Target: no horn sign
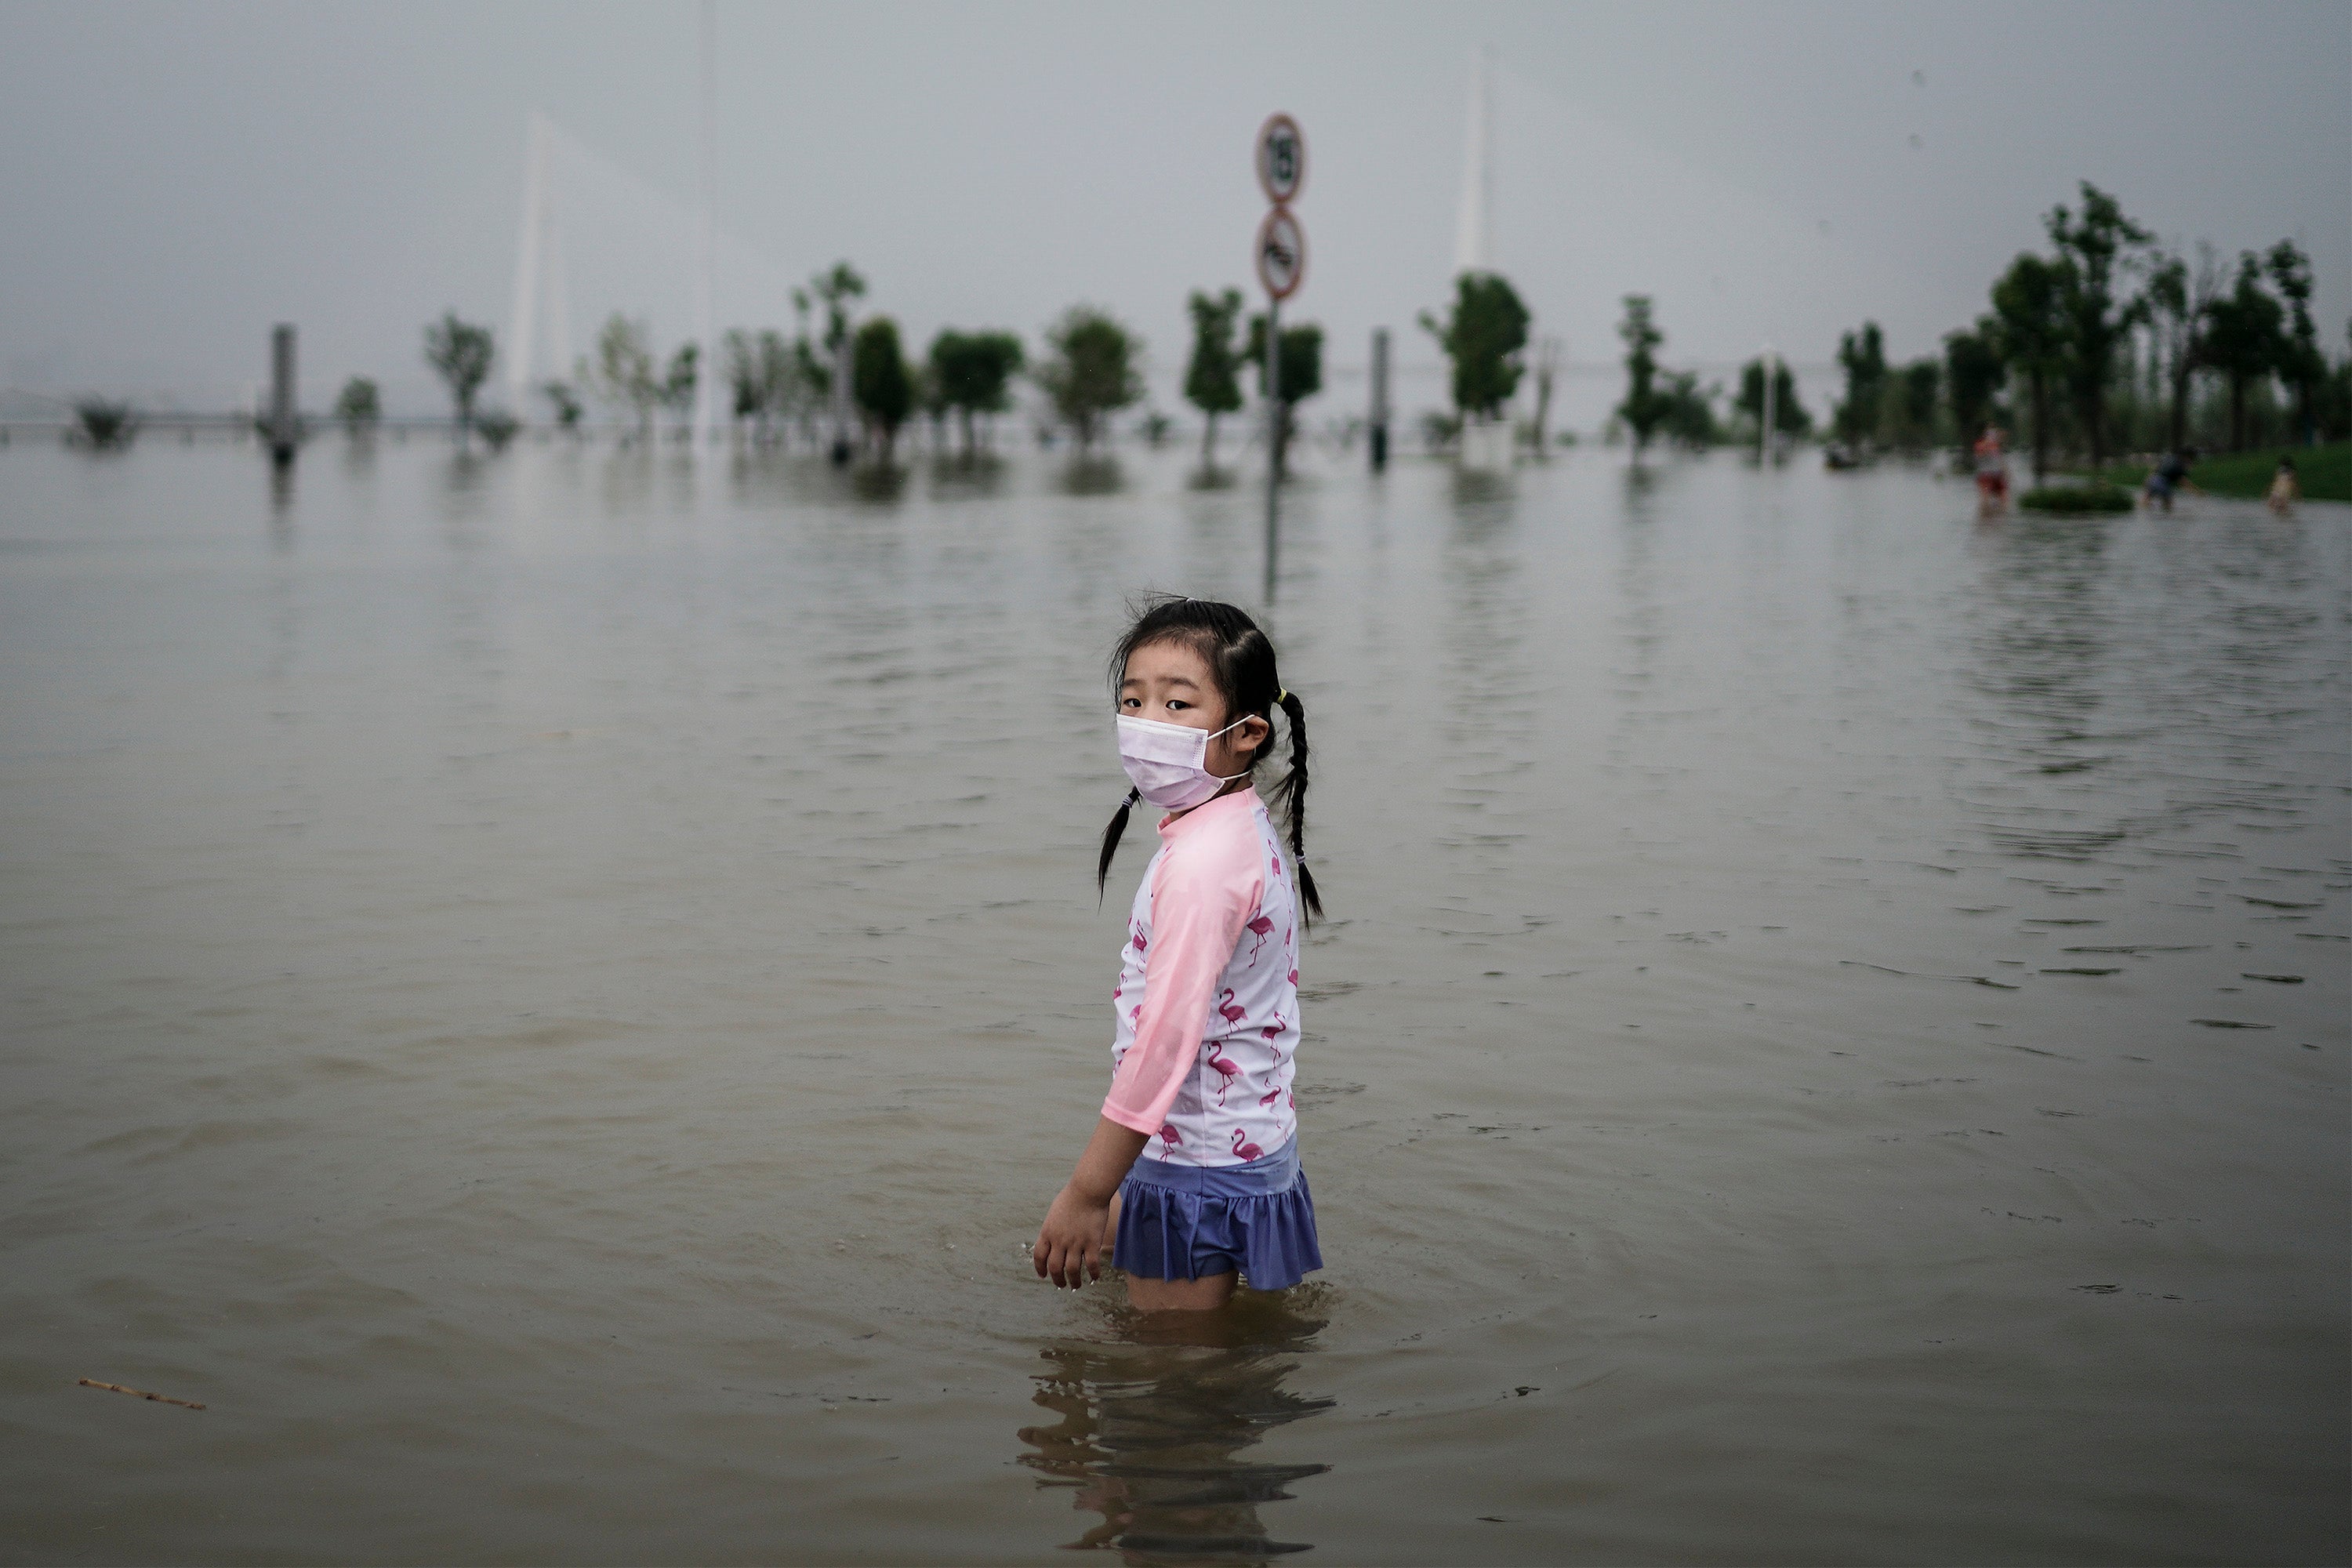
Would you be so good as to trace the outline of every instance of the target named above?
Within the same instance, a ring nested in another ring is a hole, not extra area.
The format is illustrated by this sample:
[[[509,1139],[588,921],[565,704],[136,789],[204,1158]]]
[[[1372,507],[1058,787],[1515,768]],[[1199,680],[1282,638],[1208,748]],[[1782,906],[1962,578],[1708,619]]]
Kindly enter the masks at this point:
[[[1255,260],[1258,278],[1271,299],[1278,301],[1288,298],[1302,285],[1306,270],[1306,245],[1303,231],[1296,217],[1286,206],[1276,205],[1268,212],[1257,234]]]

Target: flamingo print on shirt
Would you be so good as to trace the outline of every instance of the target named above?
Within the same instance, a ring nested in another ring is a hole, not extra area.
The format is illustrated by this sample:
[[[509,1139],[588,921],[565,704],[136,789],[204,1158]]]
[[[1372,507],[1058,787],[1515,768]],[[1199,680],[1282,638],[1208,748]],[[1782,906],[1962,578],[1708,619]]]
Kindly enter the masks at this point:
[[[1292,1084],[1298,1032],[1296,901],[1269,815],[1253,792],[1238,791],[1160,823],[1160,847],[1146,868],[1131,909],[1115,1003],[1114,1077],[1103,1115],[1154,1137],[1150,1158],[1213,1167],[1255,1160],[1288,1143],[1297,1131]],[[1262,952],[1278,938],[1283,963],[1265,963]]]

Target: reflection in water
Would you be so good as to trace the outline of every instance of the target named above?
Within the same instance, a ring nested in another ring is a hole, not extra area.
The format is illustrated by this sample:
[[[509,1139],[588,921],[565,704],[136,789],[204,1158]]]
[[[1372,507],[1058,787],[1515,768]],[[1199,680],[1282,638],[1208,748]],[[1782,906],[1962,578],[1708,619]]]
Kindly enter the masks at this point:
[[[290,552],[295,543],[293,508],[297,493],[295,463],[289,461],[284,463],[273,462],[268,465],[269,503],[268,531],[272,552],[281,554]]]
[[[862,465],[852,470],[852,490],[858,500],[871,503],[890,504],[898,501],[906,490],[908,469],[894,462],[880,464]]]
[[[1290,1499],[1290,1485],[1329,1468],[1324,1464],[1250,1463],[1240,1457],[1272,1431],[1329,1409],[1335,1401],[1304,1396],[1283,1386],[1324,1321],[1309,1313],[1319,1292],[1308,1287],[1277,1296],[1244,1293],[1220,1312],[1152,1320],[1129,1316],[1121,1342],[1058,1342],[1041,1351],[1055,1369],[1039,1376],[1034,1402],[1060,1416],[1059,1425],[1021,1428],[1024,1463],[1045,1474],[1044,1485],[1076,1488],[1075,1508],[1102,1514],[1069,1548],[1117,1548],[1131,1562],[1249,1562],[1308,1550],[1312,1543],[1272,1540],[1259,1516],[1260,1505]]]
[[[1063,471],[1061,478],[1062,488],[1072,496],[1093,496],[1117,493],[1124,488],[1122,469],[1118,460],[1110,457],[1074,458]]]

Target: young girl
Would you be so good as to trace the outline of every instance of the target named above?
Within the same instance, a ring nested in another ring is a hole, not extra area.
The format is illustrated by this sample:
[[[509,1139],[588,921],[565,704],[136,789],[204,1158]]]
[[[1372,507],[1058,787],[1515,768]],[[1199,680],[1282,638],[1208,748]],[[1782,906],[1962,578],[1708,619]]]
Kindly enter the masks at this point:
[[[1101,888],[1133,805],[1141,799],[1167,812],[1128,922],[1117,989],[1113,1082],[1090,1142],[1046,1216],[1032,1252],[1036,1273],[1072,1289],[1100,1275],[1102,1250],[1129,1276],[1129,1301],[1143,1311],[1220,1307],[1244,1274],[1255,1289],[1283,1289],[1321,1266],[1309,1188],[1298,1164],[1292,1082],[1297,1040],[1298,897],[1316,916],[1322,912],[1303,850],[1308,749],[1302,702],[1280,686],[1273,645],[1241,609],[1222,603],[1178,598],[1152,605],[1121,638],[1112,658],[1121,759],[1133,785],[1105,832],[1097,871]],[[1284,807],[1297,886],[1252,773],[1273,749],[1272,710],[1279,705],[1289,722],[1289,768],[1274,788]]]

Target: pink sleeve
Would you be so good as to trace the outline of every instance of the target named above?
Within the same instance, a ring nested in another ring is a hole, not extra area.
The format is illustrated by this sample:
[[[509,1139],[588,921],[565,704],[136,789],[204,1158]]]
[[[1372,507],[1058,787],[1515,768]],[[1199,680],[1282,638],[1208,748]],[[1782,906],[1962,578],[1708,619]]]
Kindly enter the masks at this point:
[[[1221,834],[1181,844],[1162,859],[1152,886],[1150,944],[1145,966],[1145,998],[1132,1044],[1121,1060],[1101,1113],[1108,1119],[1147,1135],[1159,1131],[1188,1071],[1196,1065],[1217,980],[1230,963],[1244,924],[1257,910],[1262,886],[1256,834]]]

